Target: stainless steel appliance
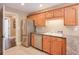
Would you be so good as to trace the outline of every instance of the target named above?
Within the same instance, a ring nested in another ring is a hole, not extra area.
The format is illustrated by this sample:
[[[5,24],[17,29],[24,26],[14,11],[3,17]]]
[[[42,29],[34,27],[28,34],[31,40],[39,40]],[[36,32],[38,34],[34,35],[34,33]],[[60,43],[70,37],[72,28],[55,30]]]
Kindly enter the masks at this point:
[[[21,30],[22,36],[21,34],[22,38],[21,41],[23,46],[28,47],[30,46],[30,41],[31,37],[30,39],[30,33],[35,31],[35,29],[34,22],[32,20],[28,19],[26,20],[22,20],[21,24],[22,23],[21,27],[22,25],[22,32]]]
[[[42,35],[36,34],[35,37],[35,42],[34,46],[39,49],[42,50]]]
[[[10,25],[9,22],[10,18],[6,17],[4,17],[3,22],[3,37],[4,35],[3,40],[3,50],[5,50],[9,48],[10,48],[10,39],[9,41],[10,33],[10,28],[9,30]]]

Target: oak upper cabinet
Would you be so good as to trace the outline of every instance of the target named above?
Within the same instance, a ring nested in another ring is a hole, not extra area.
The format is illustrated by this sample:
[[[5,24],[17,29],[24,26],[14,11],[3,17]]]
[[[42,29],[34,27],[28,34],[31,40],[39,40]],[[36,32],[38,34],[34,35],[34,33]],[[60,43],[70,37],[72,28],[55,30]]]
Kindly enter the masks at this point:
[[[27,17],[29,18],[27,19],[34,20],[36,19],[36,15],[32,15]]]
[[[31,16],[30,15],[29,19],[33,20],[36,26],[38,23],[38,15],[36,14]]]
[[[28,16],[27,18],[32,20],[33,18],[33,16]]]
[[[73,26],[77,25],[78,20],[77,22],[78,19],[77,18],[77,13],[78,9],[77,11],[77,5],[73,6],[70,6],[65,8],[65,12],[64,23],[65,26]]]
[[[56,18],[60,17],[64,17],[64,8],[59,8],[61,9],[55,9],[54,12],[54,19],[56,16]]]
[[[40,27],[45,26],[45,13],[39,13],[41,14],[36,14],[28,17],[29,19],[34,20],[35,24],[35,25]]]
[[[35,25],[40,27],[45,26],[45,13],[39,13],[41,14],[37,14],[35,22],[36,22]]]
[[[49,36],[43,36],[43,51],[44,51],[50,54],[50,40],[51,40]]]
[[[51,37],[51,54],[56,55],[65,55],[66,53],[66,48],[64,47],[66,47],[64,42],[66,41],[62,41],[66,39],[55,37]]]
[[[35,35],[33,34],[31,34],[31,45],[34,47]]]
[[[53,17],[53,11],[49,11],[45,12],[46,19],[54,18]]]
[[[37,22],[38,16],[39,15],[33,15],[33,19],[36,26],[38,22],[38,20]]]

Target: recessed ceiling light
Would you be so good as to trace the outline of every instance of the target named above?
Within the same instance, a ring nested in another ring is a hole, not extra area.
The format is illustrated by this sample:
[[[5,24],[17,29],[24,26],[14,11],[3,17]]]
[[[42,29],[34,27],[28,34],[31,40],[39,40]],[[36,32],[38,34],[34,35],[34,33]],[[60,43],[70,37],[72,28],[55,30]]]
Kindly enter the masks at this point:
[[[21,3],[21,5],[24,5],[24,3]]]
[[[44,5],[40,4],[40,8],[41,7]]]

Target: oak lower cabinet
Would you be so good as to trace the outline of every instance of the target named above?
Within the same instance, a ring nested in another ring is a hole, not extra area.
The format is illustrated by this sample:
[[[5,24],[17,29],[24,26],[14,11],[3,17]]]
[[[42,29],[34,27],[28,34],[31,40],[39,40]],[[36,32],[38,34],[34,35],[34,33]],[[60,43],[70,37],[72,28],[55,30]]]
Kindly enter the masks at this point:
[[[64,38],[51,36],[43,36],[43,51],[44,51],[52,55],[65,55],[66,53],[66,39]]]
[[[66,53],[66,49],[65,51],[66,47],[65,49],[66,45],[65,47],[65,41],[64,40],[66,39],[54,37],[51,37],[51,54],[56,55],[65,55]]]
[[[34,47],[35,35],[36,34],[31,34],[31,45]]]
[[[43,36],[43,51],[44,51],[50,54],[50,40],[51,40],[49,36]]]
[[[66,39],[63,39],[62,42],[62,54],[65,55],[66,55]]]

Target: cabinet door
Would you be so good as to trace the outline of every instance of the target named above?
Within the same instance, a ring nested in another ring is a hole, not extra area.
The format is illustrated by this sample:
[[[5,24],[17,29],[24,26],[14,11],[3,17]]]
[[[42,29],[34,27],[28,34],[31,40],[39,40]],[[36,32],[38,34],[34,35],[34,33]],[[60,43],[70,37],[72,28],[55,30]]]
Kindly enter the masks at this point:
[[[33,20],[33,16],[29,16],[26,18]]]
[[[77,25],[77,15],[76,17],[77,13],[76,7],[72,6],[69,7],[66,7],[65,10],[65,14],[64,25],[68,26]]]
[[[64,8],[60,8],[62,9],[58,9],[54,10],[54,17],[64,17]]]
[[[27,18],[33,20],[37,19],[36,18],[36,15],[30,15],[32,16],[28,16]]]
[[[46,19],[54,18],[53,17],[53,11],[47,11],[45,15],[46,15]]]
[[[62,39],[60,38],[52,37],[51,40],[51,54],[56,55],[61,55],[62,53]]]
[[[66,55],[66,39],[62,39],[62,54],[65,55]]]
[[[45,13],[41,13],[39,14],[34,15],[27,17],[30,19],[34,20],[36,26],[42,27],[40,26],[45,26]]]
[[[50,37],[48,36],[43,36],[43,51],[48,52],[46,53],[50,53]]]
[[[37,16],[35,17],[37,17],[35,21],[36,22],[36,26],[42,27],[40,26],[45,26],[45,13],[40,13],[42,14],[37,14]]]
[[[35,36],[34,34],[31,34],[31,44],[34,48],[34,44]]]

